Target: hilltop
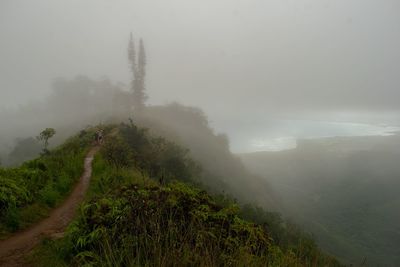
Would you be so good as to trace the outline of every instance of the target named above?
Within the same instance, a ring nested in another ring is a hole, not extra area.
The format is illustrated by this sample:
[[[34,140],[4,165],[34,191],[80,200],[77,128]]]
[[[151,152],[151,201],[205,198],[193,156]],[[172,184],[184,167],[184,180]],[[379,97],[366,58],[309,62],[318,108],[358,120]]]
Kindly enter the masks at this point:
[[[107,135],[104,145],[94,159],[92,179],[86,199],[75,221],[70,225],[62,238],[55,240],[45,239],[41,246],[36,249],[29,259],[30,264],[41,266],[56,266],[92,264],[98,266],[134,266],[146,264],[151,265],[216,266],[227,265],[316,266],[325,265],[334,266],[339,265],[334,259],[321,253],[310,237],[291,224],[283,221],[278,214],[264,211],[260,208],[238,202],[224,195],[208,193],[198,163],[191,159],[187,150],[163,138],[152,135],[146,130],[131,123],[118,125],[102,126],[106,131]],[[74,143],[78,151],[84,151],[88,143],[76,140],[87,140],[92,131],[88,129],[81,132],[61,147],[39,158],[12,170],[17,173],[20,168],[43,168],[40,162],[47,166],[47,162],[58,155],[62,149],[71,148]],[[33,195],[23,203],[17,202],[14,209],[17,213],[36,201],[37,196]],[[27,179],[20,176],[22,183]],[[58,171],[64,170],[62,165]]]

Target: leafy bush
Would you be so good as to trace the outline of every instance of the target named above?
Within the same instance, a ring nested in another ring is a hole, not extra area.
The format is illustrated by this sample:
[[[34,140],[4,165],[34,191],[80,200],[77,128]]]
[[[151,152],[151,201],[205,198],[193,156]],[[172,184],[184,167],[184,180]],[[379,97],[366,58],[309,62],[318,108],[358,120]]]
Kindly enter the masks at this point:
[[[41,201],[45,204],[50,207],[54,207],[58,199],[60,199],[60,194],[53,186],[53,184],[49,183],[39,192]]]
[[[15,205],[9,205],[6,210],[4,216],[4,221],[6,226],[10,229],[14,231],[18,229],[20,225],[20,218],[19,211]]]
[[[238,205],[220,206],[206,192],[179,182],[175,182],[162,187],[154,183],[150,185],[131,184],[126,186],[120,186],[113,190],[93,198],[82,206],[80,216],[69,228],[65,237],[61,240],[54,242],[47,242],[35,255],[41,255],[41,263],[49,261],[47,254],[58,259],[52,265],[97,266],[340,266],[335,260],[320,253],[309,254],[305,249],[302,254],[290,249],[283,249],[275,243],[270,234],[263,226],[242,219]]]
[[[145,265],[151,262],[155,265],[176,266],[189,266],[205,264],[209,266],[224,265],[236,265],[242,262],[254,263],[268,260],[268,251],[270,244],[269,235],[260,227],[239,218],[237,206],[225,207],[219,206],[203,191],[198,190],[181,183],[172,183],[165,187],[160,187],[155,185],[142,187],[133,183],[128,187],[123,187],[105,196],[94,199],[83,206],[81,216],[70,228],[67,237],[72,244],[76,244],[73,250],[74,257],[72,261],[79,265],[90,264],[97,266],[120,266]]]
[[[133,156],[131,151],[129,148],[127,143],[120,137],[117,137],[113,136],[109,138],[108,138],[107,142],[103,145],[103,147],[101,151],[103,155],[104,158],[112,165],[116,167],[128,167],[132,165],[133,163]]]
[[[200,168],[188,155],[188,150],[182,148],[177,145],[162,138],[157,137],[152,137],[147,130],[138,127],[133,124],[122,124],[118,127],[119,135],[109,136],[102,150],[103,157],[111,164],[118,167],[128,167],[133,166],[152,177],[157,179],[163,182],[170,181],[175,179],[189,181],[195,181],[200,172]]]

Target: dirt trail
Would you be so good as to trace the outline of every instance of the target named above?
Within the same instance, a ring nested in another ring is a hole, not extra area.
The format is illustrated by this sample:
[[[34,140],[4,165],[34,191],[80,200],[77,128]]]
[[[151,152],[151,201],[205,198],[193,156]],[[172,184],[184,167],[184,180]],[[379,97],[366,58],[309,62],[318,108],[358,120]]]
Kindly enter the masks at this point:
[[[44,236],[53,236],[62,235],[65,228],[74,217],[77,207],[83,199],[86,191],[89,185],[92,171],[92,163],[94,155],[98,150],[98,147],[93,147],[88,153],[84,161],[84,171],[78,183],[71,193],[61,206],[54,209],[47,218],[25,230],[20,232],[5,240],[0,241],[0,266],[8,267],[23,266],[29,266],[24,261],[24,257]]]

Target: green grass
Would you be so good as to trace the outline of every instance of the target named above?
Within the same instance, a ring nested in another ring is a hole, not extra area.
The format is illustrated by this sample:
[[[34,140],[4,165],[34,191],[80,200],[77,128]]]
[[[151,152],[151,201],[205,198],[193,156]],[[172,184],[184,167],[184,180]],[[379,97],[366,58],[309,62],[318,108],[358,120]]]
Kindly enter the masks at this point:
[[[322,254],[314,246],[311,252],[305,248],[283,249],[276,244],[269,233],[260,225],[244,220],[237,205],[220,206],[206,192],[180,182],[173,182],[163,186],[149,180],[143,183],[118,186],[104,194],[95,196],[82,205],[79,217],[69,228],[64,238],[56,241],[46,240],[36,252],[32,260],[38,266],[122,266],[322,266],[339,266],[335,260]]]
[[[62,202],[71,190],[83,172],[83,160],[91,144],[93,134],[93,130],[89,129],[81,132],[80,134],[69,139],[61,146],[54,149],[48,153],[46,153],[36,159],[26,162],[19,167],[11,168],[0,168],[0,238],[4,239],[14,232],[28,227],[48,215],[50,210]]]
[[[302,232],[294,225],[283,221],[278,214],[266,212],[259,208],[248,205],[241,208],[234,202],[222,196],[212,197],[205,191],[194,186],[198,170],[182,150],[165,140],[153,139],[134,126],[121,125],[118,132],[106,140],[106,144],[94,160],[92,178],[88,193],[76,219],[68,228],[64,238],[57,240],[46,240],[36,250],[30,260],[33,266],[341,266],[335,259],[322,253],[311,238]],[[173,166],[169,158],[173,158]],[[126,150],[126,154],[119,153]],[[158,151],[161,155],[156,156]]]

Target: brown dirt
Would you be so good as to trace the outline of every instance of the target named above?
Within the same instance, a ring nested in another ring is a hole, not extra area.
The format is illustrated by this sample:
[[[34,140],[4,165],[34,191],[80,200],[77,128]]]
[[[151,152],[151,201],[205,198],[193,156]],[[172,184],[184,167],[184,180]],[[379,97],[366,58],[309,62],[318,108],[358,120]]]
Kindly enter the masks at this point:
[[[53,210],[47,218],[25,230],[15,234],[8,239],[0,241],[0,267],[30,266],[24,261],[24,257],[45,237],[52,237],[56,238],[62,236],[64,230],[73,218],[78,206],[82,202],[85,193],[89,185],[92,171],[92,163],[94,155],[98,150],[98,147],[93,147],[88,153],[84,161],[84,171],[78,183],[66,200],[58,207]]]

